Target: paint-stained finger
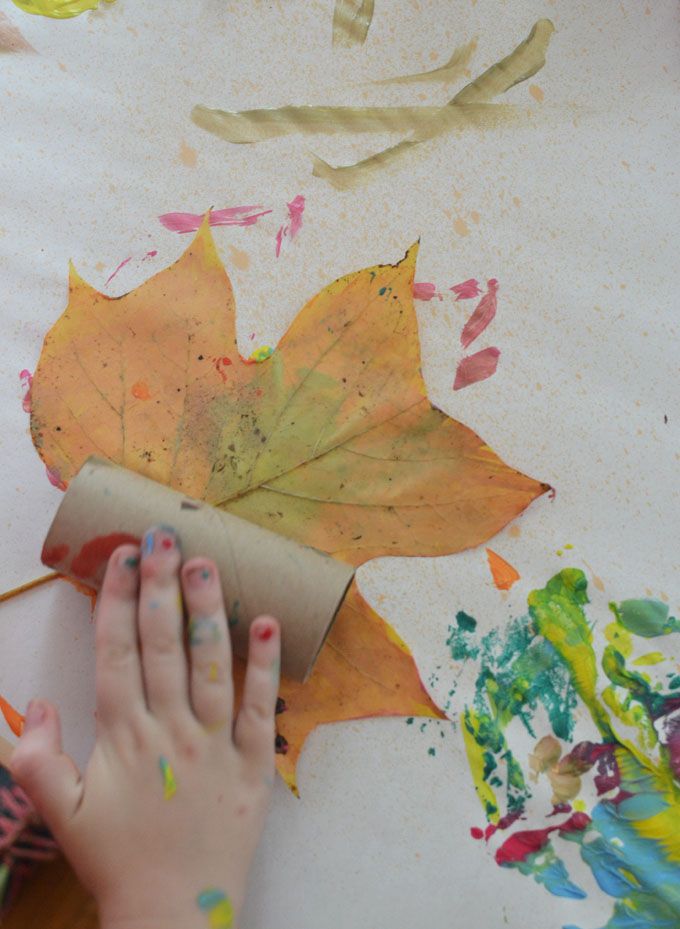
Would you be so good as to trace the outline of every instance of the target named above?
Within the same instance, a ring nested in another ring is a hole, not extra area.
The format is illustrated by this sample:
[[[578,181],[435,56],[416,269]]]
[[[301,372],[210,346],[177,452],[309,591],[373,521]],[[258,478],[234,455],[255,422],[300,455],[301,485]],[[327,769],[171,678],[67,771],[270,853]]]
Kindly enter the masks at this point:
[[[185,605],[188,617],[188,636],[190,660],[190,700],[195,715],[202,724],[209,728],[231,724],[233,700],[233,685],[231,671],[231,651],[228,625],[219,575],[214,562],[204,558],[194,558],[183,566],[181,578]]]
[[[149,530],[142,540],[141,585],[139,604],[139,629],[142,652],[142,664],[145,690],[148,706],[154,715],[175,721],[180,716],[189,717],[187,665],[183,640],[183,613],[179,577],[181,554],[177,535],[171,527],[161,526]]]
[[[139,583],[140,550],[133,545],[125,545],[116,549],[109,560],[96,610],[96,675],[97,719],[100,726],[114,726],[119,722],[130,718],[131,714],[143,711],[145,706],[140,657],[137,641],[137,603]]]
[[[242,701],[234,731],[234,742],[248,761],[253,763],[267,778],[274,775],[275,710],[279,683],[280,661],[280,629],[277,620],[270,617],[260,617],[251,624],[249,635],[249,653]]]

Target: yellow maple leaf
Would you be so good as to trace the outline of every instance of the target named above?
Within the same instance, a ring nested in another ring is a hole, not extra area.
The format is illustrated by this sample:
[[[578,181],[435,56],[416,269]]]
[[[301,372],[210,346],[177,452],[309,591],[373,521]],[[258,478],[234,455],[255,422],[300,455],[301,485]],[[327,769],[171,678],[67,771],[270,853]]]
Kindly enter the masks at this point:
[[[69,306],[47,335],[33,382],[31,426],[35,446],[51,472],[67,483],[92,452],[238,515],[357,565],[379,555],[440,555],[459,551],[487,540],[549,487],[507,467],[480,437],[430,404],[420,369],[420,351],[412,291],[417,245],[396,265],[381,265],[349,274],[326,287],[305,305],[271,356],[254,365],[237,352],[233,290],[215,247],[207,217],[191,245],[175,263],[123,297],[111,298],[92,288],[71,268]],[[281,688],[288,708],[281,720],[290,751],[278,761],[289,784],[294,785],[294,764],[307,733],[319,722],[390,713],[440,715],[423,690],[409,651],[354,591],[348,599],[309,683],[301,687],[284,681]],[[368,675],[359,653],[375,648],[388,677],[376,685],[375,660]],[[360,616],[368,639],[355,638]]]

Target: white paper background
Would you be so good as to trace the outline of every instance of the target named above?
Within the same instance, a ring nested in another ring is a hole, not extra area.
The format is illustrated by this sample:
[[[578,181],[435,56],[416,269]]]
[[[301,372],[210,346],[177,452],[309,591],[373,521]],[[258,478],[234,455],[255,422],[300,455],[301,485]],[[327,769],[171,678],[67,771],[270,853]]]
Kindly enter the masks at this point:
[[[419,236],[422,244],[417,279],[447,287],[468,277],[499,279],[499,315],[475,347],[498,345],[503,354],[493,379],[453,394],[460,328],[473,303],[418,303],[424,371],[432,402],[479,432],[510,464],[557,487],[557,500],[540,499],[520,520],[521,536],[502,534],[491,544],[523,573],[508,597],[493,589],[482,550],[439,559],[382,559],[360,569],[361,589],[411,645],[425,681],[436,671],[435,699],[443,700],[457,671],[447,658],[446,627],[461,607],[478,617],[484,630],[524,611],[527,592],[570,563],[602,578],[606,592],[594,590],[591,617],[604,617],[608,600],[652,594],[678,610],[678,184],[680,21],[675,0],[645,2],[386,0],[379,2],[366,46],[349,50],[331,49],[332,1],[230,2],[223,0],[126,0],[66,22],[27,16],[6,0],[0,6],[39,53],[0,57],[0,306],[3,340],[0,374],[1,590],[38,576],[40,544],[59,498],[30,443],[17,373],[36,364],[43,336],[65,307],[68,259],[89,282],[111,294],[124,293],[176,258],[189,241],[162,228],[155,217],[165,212],[261,202],[275,211],[253,227],[214,230],[236,290],[240,346],[275,344],[305,299],[339,274],[396,258]],[[431,722],[424,732],[399,720],[371,720],[316,730],[299,763],[300,801],[278,784],[243,923],[247,927],[410,929],[414,925],[522,926],[531,929],[605,924],[612,904],[575,859],[568,866],[589,894],[586,902],[561,901],[518,873],[499,869],[468,828],[483,823],[458,733]],[[369,80],[442,65],[456,45],[479,35],[475,74],[509,52],[543,15],[556,24],[546,67],[533,80],[546,94],[540,105],[521,84],[506,97],[534,114],[528,126],[447,136],[422,145],[415,154],[356,191],[341,193],[311,175],[310,150],[333,163],[348,163],[396,140],[393,136],[289,138],[246,147],[230,146],[191,124],[189,112],[196,102],[228,109],[288,104],[445,102],[456,89],[434,85],[371,88]],[[93,734],[92,631],[84,598],[62,585],[34,592],[0,609],[0,692],[21,707],[37,693],[59,701],[68,746],[82,762]],[[273,240],[288,201],[300,192],[307,200],[303,231],[276,261]],[[246,272],[230,264],[230,244],[249,253]],[[183,141],[197,151],[196,167],[187,167],[179,157]],[[135,257],[105,289],[107,276],[129,254]],[[456,234],[455,219],[466,219],[470,235]],[[156,259],[136,260],[156,248]]]

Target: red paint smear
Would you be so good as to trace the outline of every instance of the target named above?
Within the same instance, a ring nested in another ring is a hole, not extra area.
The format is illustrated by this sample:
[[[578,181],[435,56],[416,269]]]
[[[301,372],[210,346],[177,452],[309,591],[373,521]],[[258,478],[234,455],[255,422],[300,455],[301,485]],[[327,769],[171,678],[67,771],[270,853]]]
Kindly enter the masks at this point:
[[[480,840],[484,838],[484,831],[478,827],[472,827],[470,830],[471,837],[475,839]]]
[[[519,572],[508,562],[490,548],[486,548],[487,557],[494,584],[498,590],[509,590],[520,578]]]
[[[508,813],[504,816],[500,818],[497,824],[489,824],[483,834],[484,839],[488,842],[489,838],[497,831],[502,831],[508,828],[518,819],[523,815],[523,809],[521,809]]]
[[[500,349],[491,346],[463,359],[458,363],[453,389],[459,390],[490,377],[495,373],[500,355]]]
[[[475,279],[469,279],[451,287],[450,290],[456,294],[456,301],[477,297],[481,292],[478,281]]]
[[[232,360],[228,357],[224,356],[219,358],[214,359],[215,368],[220,376],[223,383],[227,383],[227,375],[223,369],[232,365]]]
[[[71,569],[73,573],[82,578],[95,578],[104,562],[108,560],[115,549],[119,546],[125,544],[139,545],[140,541],[138,537],[125,533],[113,533],[108,535],[97,537],[86,543],[74,558],[71,564]]]
[[[497,299],[498,283],[496,279],[490,279],[487,283],[488,290],[479,303],[463,328],[460,339],[463,348],[467,348],[488,326],[495,317],[497,309]]]
[[[24,393],[22,400],[22,407],[25,413],[31,413],[31,392],[33,377],[31,373],[27,369],[23,369],[19,375]]]
[[[257,636],[260,641],[268,641],[273,636],[274,630],[272,626],[266,626],[258,631]]]
[[[412,285],[412,294],[415,299],[426,301],[433,299],[437,295],[436,286],[434,283],[421,282],[417,282]]]
[[[552,833],[557,831],[561,834],[582,831],[588,826],[591,821],[588,815],[578,811],[561,824],[543,829],[520,831],[510,836],[498,849],[495,854],[496,863],[502,865],[525,861],[528,856],[539,851],[546,845]]]
[[[252,206],[238,206],[209,212],[209,226],[249,226],[255,224],[259,218],[272,212],[272,210],[263,210],[260,205]],[[199,229],[204,219],[204,214],[195,214],[180,212],[170,212],[158,217],[162,225],[171,231],[182,233],[194,232]],[[261,211],[255,213],[256,209]]]
[[[63,561],[67,556],[70,550],[68,544],[63,543],[54,546],[48,549],[43,549],[42,558],[43,562],[51,566],[53,566]]]
[[[21,714],[0,695],[0,709],[11,731],[19,738],[22,734],[25,717]]]
[[[109,284],[113,278],[117,275],[120,270],[132,260],[132,256],[129,256],[120,263],[105,282],[105,286]]]
[[[67,489],[67,484],[62,480],[58,469],[52,469],[46,466],[46,472],[49,482],[58,489],[64,491]]]
[[[597,765],[597,773],[593,778],[598,796],[620,787],[620,774],[616,758],[615,750],[616,746],[612,743],[595,743],[584,741],[576,744],[560,763],[565,770],[574,769],[580,775],[590,770],[593,766]]]

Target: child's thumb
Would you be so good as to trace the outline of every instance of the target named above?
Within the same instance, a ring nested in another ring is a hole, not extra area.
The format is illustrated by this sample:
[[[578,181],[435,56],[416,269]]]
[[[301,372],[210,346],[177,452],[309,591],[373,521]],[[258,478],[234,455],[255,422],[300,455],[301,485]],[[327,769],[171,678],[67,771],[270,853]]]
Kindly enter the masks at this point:
[[[62,752],[60,719],[57,709],[46,701],[36,700],[30,703],[26,714],[22,735],[10,761],[11,772],[16,781],[25,791],[52,831],[58,833],[62,824],[74,813],[80,803],[82,791],[82,779],[72,759]]]

